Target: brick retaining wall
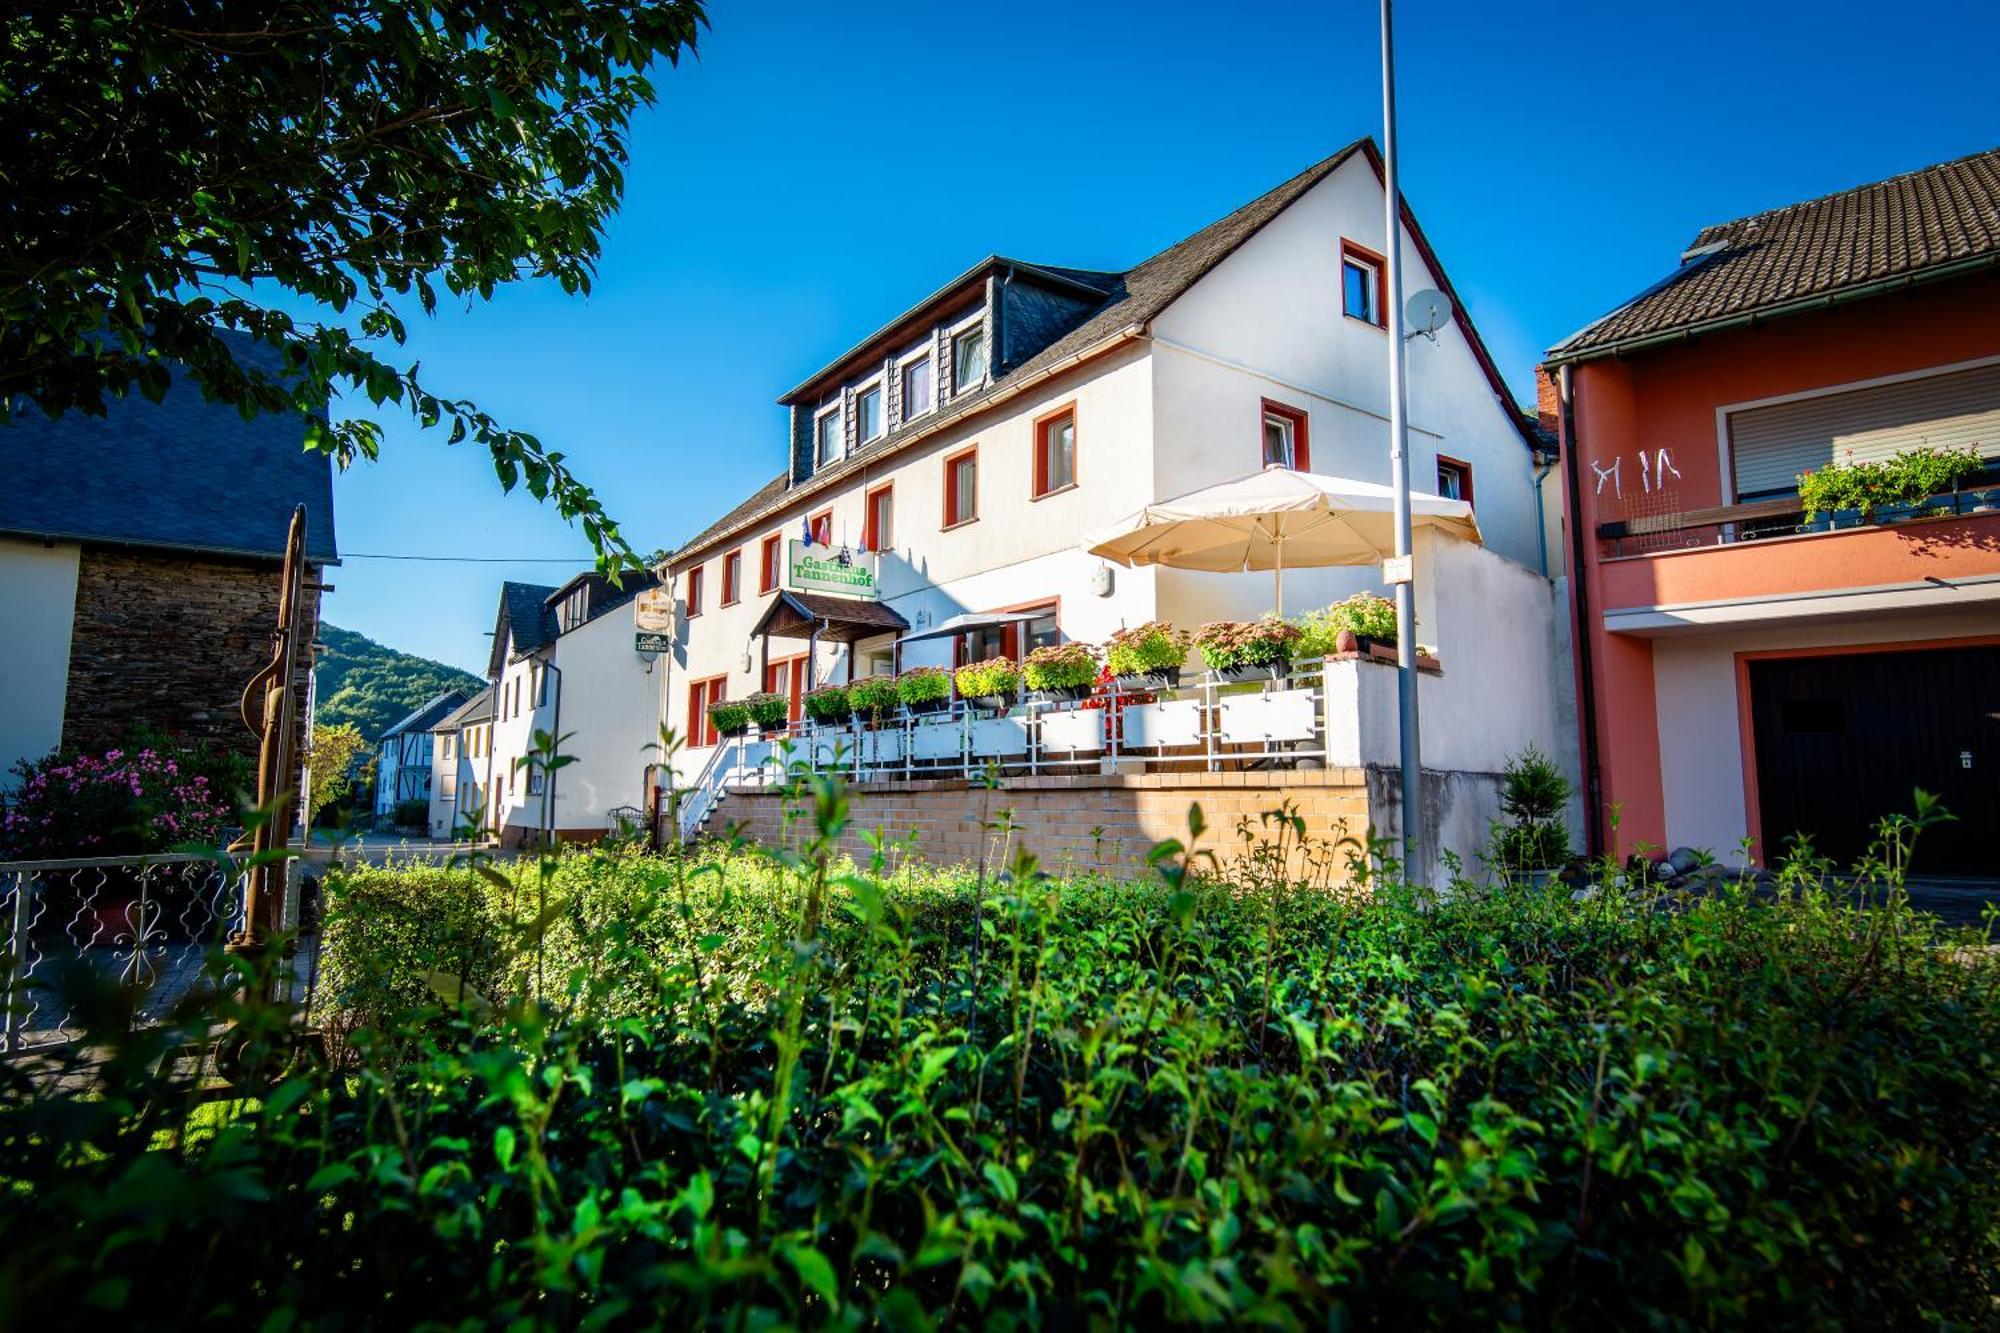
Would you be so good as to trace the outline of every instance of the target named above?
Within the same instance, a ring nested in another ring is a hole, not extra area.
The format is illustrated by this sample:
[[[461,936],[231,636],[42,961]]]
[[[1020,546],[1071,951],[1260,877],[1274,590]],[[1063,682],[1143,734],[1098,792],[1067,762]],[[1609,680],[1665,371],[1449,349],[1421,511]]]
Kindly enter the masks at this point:
[[[1189,805],[1199,803],[1208,828],[1199,845],[1226,861],[1240,858],[1247,850],[1238,828],[1246,820],[1260,841],[1271,836],[1259,816],[1290,803],[1305,824],[1306,847],[1293,855],[1293,872],[1344,880],[1348,850],[1334,848],[1339,839],[1363,840],[1369,828],[1369,795],[1364,773],[1356,768],[1324,771],[1063,776],[1005,778],[992,790],[960,779],[851,784],[848,827],[840,846],[859,860],[871,854],[864,835],[880,829],[892,842],[914,836],[913,854],[936,865],[973,863],[985,849],[990,864],[997,863],[1002,835],[996,827],[1010,810],[1013,844],[1034,852],[1044,870],[1099,868],[1122,874],[1138,869],[1151,846],[1168,838],[1187,838]],[[707,828],[715,835],[737,827],[745,837],[769,845],[798,844],[809,815],[787,827],[785,798],[768,792],[732,792],[721,800]]]

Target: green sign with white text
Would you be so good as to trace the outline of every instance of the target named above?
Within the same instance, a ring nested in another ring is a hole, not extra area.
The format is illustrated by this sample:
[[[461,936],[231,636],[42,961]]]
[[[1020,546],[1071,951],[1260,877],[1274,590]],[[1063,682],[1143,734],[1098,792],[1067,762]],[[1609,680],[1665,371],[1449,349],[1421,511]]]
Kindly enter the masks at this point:
[[[879,600],[879,589],[874,557],[872,553],[847,551],[843,562],[843,551],[824,544],[808,545],[793,538],[788,543],[786,587],[794,591],[823,593],[864,600]]]

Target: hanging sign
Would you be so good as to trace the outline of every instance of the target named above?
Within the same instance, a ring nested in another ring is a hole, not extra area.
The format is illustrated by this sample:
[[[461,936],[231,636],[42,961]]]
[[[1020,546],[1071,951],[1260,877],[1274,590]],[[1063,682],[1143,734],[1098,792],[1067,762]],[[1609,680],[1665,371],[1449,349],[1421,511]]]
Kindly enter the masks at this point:
[[[863,600],[879,600],[879,594],[875,556],[868,552],[857,552],[820,543],[810,545],[795,539],[788,542],[785,586],[792,591],[822,593]]]
[[[654,586],[639,592],[634,599],[635,651],[644,654],[657,654],[671,651],[675,628],[672,590],[667,586]]]

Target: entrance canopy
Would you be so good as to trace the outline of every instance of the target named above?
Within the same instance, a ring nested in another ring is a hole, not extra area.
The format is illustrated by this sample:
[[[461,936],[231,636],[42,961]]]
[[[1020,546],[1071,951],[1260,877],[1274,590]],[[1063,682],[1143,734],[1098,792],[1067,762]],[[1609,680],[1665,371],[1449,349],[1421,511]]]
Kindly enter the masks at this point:
[[[1022,624],[1048,616],[1048,611],[1030,611],[1026,612],[1000,612],[964,613],[950,617],[925,630],[905,635],[897,640],[898,646],[920,641],[956,635],[973,631]]]
[[[893,609],[878,602],[815,593],[781,590],[753,629],[752,636],[806,639],[817,637],[818,641],[851,644],[855,641],[908,630],[908,622]]]

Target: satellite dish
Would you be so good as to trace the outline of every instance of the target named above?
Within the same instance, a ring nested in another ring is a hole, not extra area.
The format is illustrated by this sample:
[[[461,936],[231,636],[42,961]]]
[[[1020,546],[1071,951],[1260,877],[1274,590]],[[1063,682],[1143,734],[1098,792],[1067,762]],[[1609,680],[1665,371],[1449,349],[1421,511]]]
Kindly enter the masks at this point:
[[[1449,297],[1434,289],[1425,289],[1412,295],[1406,303],[1405,314],[1408,337],[1423,336],[1435,339],[1436,333],[1452,316],[1452,303]]]

